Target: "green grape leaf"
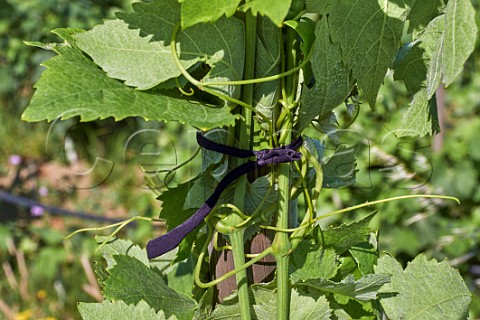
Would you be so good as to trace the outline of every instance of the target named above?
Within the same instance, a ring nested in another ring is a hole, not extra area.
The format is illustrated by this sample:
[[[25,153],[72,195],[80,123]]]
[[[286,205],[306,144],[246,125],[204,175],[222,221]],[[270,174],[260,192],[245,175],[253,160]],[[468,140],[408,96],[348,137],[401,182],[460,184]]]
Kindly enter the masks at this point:
[[[316,23],[308,17],[303,17],[299,20],[287,20],[284,24],[292,28],[299,34],[302,39],[302,43],[300,44],[302,51],[304,55],[308,55],[315,40],[315,35]],[[318,32],[323,36],[323,32],[328,31],[328,29]]]
[[[378,251],[377,247],[372,245],[371,243],[366,242],[354,246],[349,249],[350,253],[356,262],[360,271],[363,275],[374,274],[374,265],[376,265],[378,257]]]
[[[437,111],[436,97],[435,95],[430,99],[427,98],[427,90],[424,87],[415,93],[408,109],[403,116],[402,120],[401,127],[395,131],[396,137],[411,136],[422,136],[435,134],[441,131],[440,129]]]
[[[399,47],[403,29],[405,12],[402,1],[397,0],[391,1],[370,1],[342,0],[329,7],[329,21],[333,42],[339,44],[342,50],[343,59],[353,72],[353,77],[357,79],[358,87],[364,94],[371,107],[375,106],[377,94],[380,86],[383,82],[386,73]]]
[[[229,111],[228,106],[218,107],[210,107],[199,104],[195,105],[187,101],[160,94],[146,93],[130,88],[115,80],[110,78],[91,61],[78,50],[67,46],[57,46],[56,51],[60,54],[44,63],[47,68],[35,86],[37,89],[29,105],[22,115],[22,120],[31,121],[51,120],[59,118],[64,119],[80,115],[81,122],[114,117],[116,121],[131,116],[139,116],[149,120],[177,121],[204,129],[233,124],[235,118]]]
[[[199,23],[206,22],[214,22],[224,15],[228,17],[232,16],[236,11],[241,0],[211,0],[207,1],[203,0],[178,0],[181,4],[181,24],[183,29],[185,29]]]
[[[242,10],[246,12],[246,11],[251,10],[252,14],[256,16],[259,14],[263,16],[267,16],[276,26],[281,27],[283,22],[289,11],[292,1],[293,0],[272,0],[268,1],[262,0],[251,0],[242,6]]]
[[[187,196],[183,199],[184,203],[182,206],[184,210],[189,209],[196,209],[201,207],[206,200],[214,192],[216,184],[218,184],[216,180],[208,170],[199,175],[198,179],[196,179],[191,188],[188,192]]]
[[[378,291],[381,287],[390,281],[391,275],[387,274],[371,274],[356,280],[354,279],[353,275],[348,275],[345,279],[338,283],[333,281],[319,278],[320,279],[311,279],[301,282],[296,283],[295,286],[305,286],[328,292],[342,295],[362,301],[368,301],[376,299]]]
[[[201,149],[202,159],[202,164],[201,171],[204,172],[209,169],[210,166],[220,163],[224,155],[221,153],[203,148]],[[204,134],[205,137],[211,141],[215,142],[219,144],[225,145],[227,140],[228,135],[228,131],[223,129],[216,130],[212,130]]]
[[[174,262],[174,264],[164,269],[162,273],[166,275],[166,278],[168,287],[172,289],[178,293],[181,293],[189,297],[193,295],[192,290],[194,286],[194,276],[195,260],[193,256],[194,255],[190,255],[183,261]],[[191,246],[189,252],[191,254]]]
[[[300,289],[296,288],[292,290],[290,302],[290,314],[289,319],[294,320],[315,319],[317,320],[330,319],[331,310],[328,302],[325,297],[318,294],[308,293]],[[269,284],[255,284],[250,287],[251,312],[254,319],[270,319],[274,318],[277,311],[276,298],[277,293],[273,283]],[[235,320],[240,318],[240,312],[237,293],[227,298],[219,305],[215,309],[209,319],[224,320],[228,319]]]
[[[421,32],[425,29],[429,22],[439,15],[440,15],[445,5],[445,0],[431,0],[429,1],[415,1],[412,6],[406,19],[409,20],[409,25],[408,32],[413,34],[413,38],[416,39]]]
[[[325,296],[315,297],[313,295],[305,293],[297,289],[293,289],[291,294],[290,317],[289,319],[294,320],[324,320],[331,319],[331,310],[328,302]]]
[[[195,312],[193,320],[203,320],[208,319],[209,315],[212,313],[214,304],[213,302],[215,298],[216,300],[215,293],[215,287],[209,287],[202,296],[198,304],[198,307]]]
[[[135,12],[118,14],[122,20],[107,21],[89,31],[76,36],[78,46],[92,58],[110,77],[122,80],[128,85],[143,90],[150,89],[167,80],[180,76],[181,72],[174,62],[170,46],[172,33],[179,20],[179,4],[174,0],[159,0],[151,3],[135,3],[134,8]],[[227,19],[220,19],[214,24],[199,25],[189,29],[179,31],[176,38],[177,48],[177,54],[183,67],[187,69],[199,61],[206,62],[211,68],[203,81],[214,81],[240,80],[243,76],[244,36],[243,24],[239,19],[233,18]],[[212,87],[231,96],[238,97],[240,90],[237,86],[217,86]]]
[[[330,306],[325,296],[320,296],[317,294],[308,293],[296,288],[291,291],[290,308],[290,314],[288,319],[293,320],[324,320],[331,319],[331,311]],[[276,298],[274,298],[263,304],[255,305],[254,308],[258,319],[273,319],[277,311]]]
[[[378,260],[378,264],[375,268],[375,273],[388,273],[392,274],[391,282],[382,287],[379,294],[381,304],[388,318],[393,320],[400,319],[467,319],[469,314],[469,307],[471,300],[471,293],[457,270],[450,267],[447,261],[438,262],[434,259],[428,261],[424,254],[420,254],[413,261],[409,262],[405,270],[393,257],[385,256]]]
[[[322,160],[323,180],[323,188],[341,188],[355,183],[356,172],[355,168],[356,166],[355,151],[354,147],[339,146],[333,155]]]
[[[429,38],[430,32],[427,31],[421,39],[421,40],[409,43],[403,46],[398,52],[393,63],[394,73],[394,78],[396,81],[400,80],[404,82],[408,92],[413,93],[426,86],[426,75],[428,66],[427,65],[428,61],[425,44],[429,44],[425,40]]]
[[[177,46],[177,54],[184,67],[192,66],[197,61],[205,62],[211,68],[203,78],[203,82],[217,81],[241,80],[243,76],[244,52],[244,22],[234,17],[228,19],[222,18],[212,24],[201,24],[178,32],[176,40]],[[125,21],[132,28],[140,29],[140,34],[144,36],[151,35],[150,43],[168,51],[170,56],[154,63],[164,65],[174,72],[169,74],[170,79],[180,75],[180,71],[173,63],[170,44],[171,34],[179,20],[179,4],[174,0],[158,0],[151,3],[137,3],[134,7],[135,12],[131,13],[118,14],[118,17]],[[126,63],[129,58],[125,57],[114,61],[105,61],[105,65],[114,64],[113,69],[138,68],[136,72],[128,75],[141,82],[145,74],[151,74],[153,78],[162,75],[151,69],[153,64],[145,63],[140,67],[137,60],[133,60],[133,65]],[[233,97],[238,98],[240,94],[240,86],[226,85],[212,86],[211,88]],[[118,45],[110,50],[121,57],[131,55]],[[100,55],[103,49],[99,48],[94,52]],[[144,85],[149,87],[159,80]],[[159,55],[158,51],[149,54]],[[141,39],[140,35],[136,37]]]
[[[123,301],[117,301],[113,302],[109,301],[104,301],[101,303],[84,303],[82,302],[78,304],[78,309],[83,320],[96,320],[100,319],[105,320],[130,319],[155,320],[173,320],[178,319],[172,315],[167,319],[163,311],[157,312],[144,301],[142,300],[135,305],[128,305]]]
[[[157,199],[162,201],[162,207],[159,218],[166,220],[167,230],[169,231],[179,225],[184,221],[190,217],[195,211],[195,209],[188,208],[182,210],[184,205],[185,199],[189,191],[197,180],[192,180],[185,183],[179,185],[173,188],[171,188],[163,192]]]
[[[303,240],[297,248],[291,255],[290,264],[290,278],[293,284],[294,283],[310,279],[320,278],[327,279],[333,278],[337,272],[337,256],[334,250],[330,249],[324,249],[319,245],[306,240]]]
[[[98,244],[102,244],[105,240],[109,240],[106,244],[99,249],[100,252],[107,263],[106,269],[109,270],[115,266],[116,262],[113,256],[122,254],[123,255],[127,255],[135,258],[143,263],[147,266],[149,266],[149,261],[145,250],[140,248],[138,245],[134,245],[130,240],[126,240],[115,238],[109,239],[110,237],[98,235],[94,237]]]
[[[412,43],[407,44],[399,50],[394,62],[393,67],[395,71],[394,76],[394,80],[402,80],[405,84],[407,89],[412,96],[409,108],[403,116],[401,127],[395,131],[396,135],[400,137],[405,136],[420,136],[431,135],[440,131],[436,107],[436,101],[435,97],[428,97],[428,83],[438,81],[434,79],[428,81],[426,73],[430,74],[430,69],[436,64],[430,60],[434,52],[437,40],[441,35],[443,27],[443,19],[439,17],[429,24],[419,39]],[[433,74],[435,78],[439,74]]]
[[[130,28],[126,22],[119,20],[106,20],[102,25],[95,26],[92,30],[79,34],[75,37],[77,46],[91,57],[95,63],[105,71],[109,77],[125,81],[126,85],[142,90],[146,90],[170,79],[180,76],[181,72],[173,61],[169,38],[173,27],[167,28],[157,28],[165,34],[157,35],[141,35],[139,30]],[[187,68],[193,66],[199,59],[193,56],[186,60],[182,60],[182,67]],[[165,14],[169,14],[169,10],[164,10]],[[156,40],[158,36],[161,40]]]
[[[316,237],[319,239],[323,239],[323,248],[332,248],[339,254],[341,254],[353,246],[363,243],[367,240],[370,233],[369,225],[376,213],[373,213],[358,221],[355,221],[349,224],[343,224],[338,227],[334,227],[330,226],[327,230],[321,231],[319,227],[315,228],[317,233]]]
[[[442,79],[446,86],[450,85],[463,69],[463,65],[474,49],[476,39],[477,29],[475,21],[475,10],[469,0],[455,0],[447,3],[444,15],[440,16],[431,22],[433,31],[442,32],[434,38],[435,42],[434,52],[431,56],[431,61],[429,71],[427,77],[427,92],[428,98],[432,97]]]
[[[237,292],[234,292],[233,294],[223,299],[222,303],[216,306],[208,320],[235,320],[241,318],[240,312],[239,301]],[[250,302],[250,311],[254,319],[259,319],[256,315],[255,306],[257,304],[261,304],[266,303],[271,300],[275,300],[275,292],[274,288],[270,288],[271,284],[254,284],[248,288],[249,292]]]
[[[257,23],[257,41],[255,67],[255,77],[260,78],[275,75],[281,72],[280,64],[281,60],[281,31],[266,18],[260,17]],[[280,96],[280,80],[274,80],[255,84],[254,89],[254,103],[255,109],[266,117],[271,119],[276,105]]]
[[[104,293],[105,297],[110,300],[122,300],[128,304],[136,304],[143,300],[157,311],[163,310],[166,316],[174,315],[179,319],[183,319],[187,320],[191,319],[197,304],[193,299],[178,293],[173,290],[166,285],[160,274],[133,257],[122,255],[113,256],[117,264],[109,271],[110,275],[105,282]]]
[[[437,89],[441,81],[442,73],[442,52],[444,49],[444,44],[442,40],[445,27],[445,20],[443,14],[430,22],[420,40],[425,51],[424,58],[427,59],[427,69],[426,79],[427,97],[432,96]]]
[[[263,176],[251,183],[247,183],[247,188],[245,196],[245,211],[250,214],[252,213],[263,203],[262,207],[266,208],[276,203],[276,193],[273,187],[270,186],[269,176]],[[196,179],[184,200],[183,206],[184,210],[188,209],[201,207],[206,200],[214,192],[215,188],[218,183],[216,179],[212,176],[211,172],[207,171],[200,175],[198,179]],[[229,198],[228,190],[223,193],[223,202],[229,202],[224,200]]]
[[[315,43],[314,52],[311,61],[315,81],[314,85],[311,89],[307,87],[311,79],[305,79],[306,84],[304,85],[300,108],[297,123],[297,129],[301,130],[310,124],[311,121],[316,117],[322,118],[329,114],[334,108],[343,103],[350,93],[353,87],[354,82],[347,67],[342,61],[340,46],[331,42],[331,38],[329,26],[326,17],[318,22],[315,31]]]
[[[475,20],[475,10],[470,0],[457,0],[455,1],[448,1],[446,8],[445,19],[445,27],[444,36],[441,41],[444,43],[442,56],[443,64],[444,82],[446,86],[449,86],[463,69],[463,65],[474,49],[478,29]]]
[[[167,231],[171,230],[182,223],[193,215],[198,207],[184,208],[184,203],[186,203],[186,198],[190,191],[198,180],[194,179],[182,184],[181,184],[162,193],[158,198],[158,200],[162,201],[162,207],[159,218],[165,220],[167,227]],[[200,228],[197,228],[188,234],[182,241],[179,246],[174,262],[179,262],[187,259],[189,254],[190,254]]]
[[[63,39],[69,44],[77,48],[76,43],[75,36],[78,34],[86,32],[87,31],[82,29],[76,28],[56,28],[58,29],[53,29],[51,32],[57,35],[61,38]]]
[[[260,210],[264,216],[267,214],[267,208],[274,205],[278,203],[278,194],[275,189],[275,187],[270,184],[271,178],[270,174],[256,179],[251,183],[247,183],[246,187],[245,202],[245,211],[247,214],[251,214],[257,210]]]

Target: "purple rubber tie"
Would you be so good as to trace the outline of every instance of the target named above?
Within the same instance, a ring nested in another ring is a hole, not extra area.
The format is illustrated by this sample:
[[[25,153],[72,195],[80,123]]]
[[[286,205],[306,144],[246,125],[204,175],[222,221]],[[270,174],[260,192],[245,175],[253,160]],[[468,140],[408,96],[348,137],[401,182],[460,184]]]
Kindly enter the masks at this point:
[[[199,209],[188,219],[167,233],[148,242],[146,247],[148,259],[153,259],[166,253],[176,248],[185,237],[197,227],[201,224],[214,207],[219,199],[223,191],[233,182],[242,175],[252,171],[259,167],[284,163],[300,160],[302,153],[294,151],[303,143],[301,136],[288,145],[271,149],[266,149],[258,151],[241,149],[223,145],[217,143],[207,139],[199,132],[197,132],[197,141],[200,146],[209,150],[241,158],[256,157],[256,161],[249,161],[231,170],[220,182],[213,193]]]

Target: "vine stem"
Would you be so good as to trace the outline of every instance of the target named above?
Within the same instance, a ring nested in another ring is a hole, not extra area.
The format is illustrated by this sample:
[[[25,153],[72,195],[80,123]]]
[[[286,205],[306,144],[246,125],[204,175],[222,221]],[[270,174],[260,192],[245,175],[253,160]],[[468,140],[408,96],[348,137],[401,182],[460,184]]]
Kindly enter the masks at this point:
[[[288,234],[283,232],[277,232],[272,244],[273,254],[277,262],[277,269],[276,273],[277,281],[277,311],[276,318],[279,320],[285,320],[289,319],[290,311],[290,298],[291,294],[289,278],[289,255],[291,251],[291,243]],[[290,203],[290,193],[291,189],[290,182],[290,170],[291,164],[285,163],[279,166],[279,175],[278,179],[279,193],[279,207],[276,227],[279,229],[288,229],[289,225]],[[292,126],[290,106],[295,105],[296,79],[296,74],[291,74],[285,78],[282,84],[282,93],[284,103],[282,112],[285,116],[285,121],[282,123],[279,141],[284,144],[291,143],[292,131],[291,133]],[[286,53],[284,57],[282,65],[286,67],[286,70],[291,70],[296,67],[295,32],[293,29],[287,29],[286,40]]]
[[[249,11],[246,15],[245,30],[245,63],[243,79],[247,80],[254,78],[257,28],[257,19]],[[249,320],[252,318],[250,308],[250,301],[248,285],[248,279],[246,269],[240,269],[236,275],[236,281],[238,293],[241,320]],[[229,238],[232,249],[233,258],[235,267],[238,268],[245,265],[244,236],[245,228],[235,229],[229,234]],[[242,108],[242,113],[244,120],[240,122],[239,138],[240,148],[247,149],[251,149],[253,118],[253,110],[250,108]],[[246,176],[241,176],[237,182],[234,195],[233,203],[241,212],[244,208],[247,181]],[[242,103],[252,106],[253,101],[253,84],[249,83],[242,87]],[[243,218],[236,214],[232,214],[225,218],[223,223],[233,227],[243,222]],[[239,166],[246,159],[239,159]]]

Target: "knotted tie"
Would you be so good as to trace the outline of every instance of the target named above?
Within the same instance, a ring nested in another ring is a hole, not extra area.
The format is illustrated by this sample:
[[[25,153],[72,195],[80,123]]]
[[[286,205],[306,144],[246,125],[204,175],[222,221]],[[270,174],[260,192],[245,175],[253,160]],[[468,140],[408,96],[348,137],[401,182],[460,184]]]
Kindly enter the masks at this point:
[[[303,154],[295,151],[304,142],[300,136],[288,145],[269,149],[265,149],[257,151],[241,149],[219,144],[207,139],[199,132],[197,132],[197,141],[199,145],[205,149],[241,158],[257,157],[255,161],[251,160],[238,166],[229,172],[218,184],[213,193],[197,211],[188,219],[167,233],[149,241],[146,247],[148,258],[152,259],[162,255],[178,246],[183,239],[198,226],[199,226],[215,206],[223,191],[233,182],[241,176],[264,166],[290,162],[299,160]]]

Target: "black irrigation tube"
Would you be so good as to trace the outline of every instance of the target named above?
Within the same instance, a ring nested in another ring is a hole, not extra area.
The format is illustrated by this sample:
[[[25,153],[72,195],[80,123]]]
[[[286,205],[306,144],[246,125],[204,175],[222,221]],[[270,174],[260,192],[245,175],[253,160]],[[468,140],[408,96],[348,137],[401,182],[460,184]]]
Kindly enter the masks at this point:
[[[83,219],[93,220],[101,222],[116,223],[124,221],[124,219],[113,218],[98,216],[82,212],[72,211],[52,206],[41,204],[40,202],[27,198],[19,196],[14,195],[10,193],[0,190],[0,200],[25,207],[31,208],[35,206],[39,207],[43,209],[53,215],[62,216],[74,217],[78,218]]]

